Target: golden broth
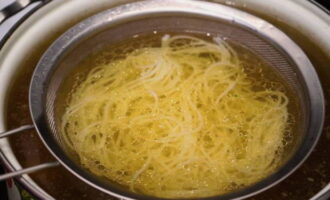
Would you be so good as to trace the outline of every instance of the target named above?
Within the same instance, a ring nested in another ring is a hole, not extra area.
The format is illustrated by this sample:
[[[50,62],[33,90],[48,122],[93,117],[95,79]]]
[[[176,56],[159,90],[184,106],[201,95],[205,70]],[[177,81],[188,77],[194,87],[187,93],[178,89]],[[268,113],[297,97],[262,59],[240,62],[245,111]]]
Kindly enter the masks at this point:
[[[310,198],[323,188],[330,180],[330,167],[329,128],[326,128],[323,132],[319,142],[309,158],[305,161],[303,165],[290,176],[280,183],[268,190],[248,199],[255,200],[273,199],[294,200],[306,199]],[[28,103],[28,91],[29,83],[33,70],[42,54],[51,43],[63,32],[77,21],[73,21],[61,30],[51,35],[36,48],[29,52],[28,59],[21,63],[22,67],[13,80],[13,85],[8,96],[7,117],[7,122],[8,128],[14,128],[31,122]],[[89,186],[73,175],[63,167],[59,167],[36,172],[30,175],[35,182],[45,191],[56,199],[69,200],[96,199],[94,200],[116,199]],[[249,9],[243,6],[239,9],[242,9],[266,19],[279,27],[294,39],[304,50],[308,55],[319,74],[321,80],[325,91],[326,98],[329,99],[330,89],[330,73],[329,66],[330,58],[312,41],[308,35],[304,35],[298,30],[282,21],[276,19]],[[34,130],[9,137],[14,152],[23,168],[55,160],[45,147]],[[325,127],[330,126],[330,118],[327,113],[325,124]],[[326,113],[330,112],[329,105]]]

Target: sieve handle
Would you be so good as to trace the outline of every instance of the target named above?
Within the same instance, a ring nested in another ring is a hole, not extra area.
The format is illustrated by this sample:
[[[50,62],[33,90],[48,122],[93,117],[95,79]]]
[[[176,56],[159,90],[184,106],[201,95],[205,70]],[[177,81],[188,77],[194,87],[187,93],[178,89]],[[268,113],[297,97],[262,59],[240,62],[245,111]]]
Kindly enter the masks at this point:
[[[48,162],[50,163],[46,163],[31,167],[20,170],[19,170],[12,172],[1,175],[0,176],[0,181],[2,181],[11,178],[16,177],[21,175],[30,173],[44,169],[48,168],[53,167],[59,166],[61,164],[58,162]]]
[[[34,129],[34,125],[24,125],[22,126],[21,126],[17,128],[7,131],[3,132],[0,132],[0,138],[6,137],[26,130]]]
[[[0,181],[2,181],[11,178],[16,177],[21,175],[30,173],[44,169],[57,166],[60,165],[59,162],[48,162],[50,163],[45,163],[35,166],[19,170],[1,175],[0,176]],[[26,130],[34,129],[34,125],[24,125],[19,127],[8,131],[2,132],[0,132],[0,138],[3,138],[14,134],[19,133]]]
[[[23,169],[8,173],[0,175],[0,182],[7,179],[12,178],[26,174],[32,173],[36,171],[40,171],[40,170],[48,168],[55,167],[59,166],[61,164],[58,162],[48,162],[50,163],[45,163],[31,167]],[[14,134],[19,133],[23,131],[33,129],[35,128],[34,125],[24,125],[19,127],[8,131],[2,132],[0,132],[0,139]],[[127,200],[125,199],[119,199],[122,200]]]

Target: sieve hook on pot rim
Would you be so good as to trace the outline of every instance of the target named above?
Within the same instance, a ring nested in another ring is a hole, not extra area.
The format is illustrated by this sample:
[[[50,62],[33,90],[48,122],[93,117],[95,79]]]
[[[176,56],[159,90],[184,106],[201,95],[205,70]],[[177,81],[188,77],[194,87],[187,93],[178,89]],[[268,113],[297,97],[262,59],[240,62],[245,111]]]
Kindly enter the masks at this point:
[[[55,161],[56,162],[52,162],[44,163],[34,166],[18,170],[0,175],[0,181],[1,181],[16,177],[26,174],[32,173],[37,171],[53,167],[59,166],[60,164],[59,162]],[[0,139],[28,130],[34,129],[35,128],[34,125],[23,125],[19,127],[8,131],[0,132]]]

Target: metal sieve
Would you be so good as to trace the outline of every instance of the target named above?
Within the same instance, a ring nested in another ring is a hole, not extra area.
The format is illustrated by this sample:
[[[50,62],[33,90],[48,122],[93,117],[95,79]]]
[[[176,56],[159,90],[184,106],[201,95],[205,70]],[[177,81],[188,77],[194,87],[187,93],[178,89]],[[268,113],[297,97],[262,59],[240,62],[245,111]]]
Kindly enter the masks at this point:
[[[81,22],[66,32],[52,44],[42,57],[33,75],[30,88],[30,108],[34,126],[28,125],[5,133],[1,133],[1,137],[23,130],[35,127],[44,143],[49,150],[60,163],[79,178],[94,187],[116,197],[130,199],[161,199],[153,197],[131,192],[117,184],[97,177],[80,166],[67,152],[57,129],[57,121],[55,115],[55,100],[61,92],[60,87],[64,80],[70,78],[70,74],[85,57],[107,45],[135,36],[155,32],[160,32],[207,33],[232,40],[246,47],[256,54],[263,58],[293,91],[299,110],[297,117],[299,124],[294,130],[297,136],[295,145],[288,154],[287,161],[272,175],[253,185],[231,193],[219,196],[197,199],[239,199],[251,196],[268,188],[281,181],[296,169],[307,157],[316,143],[321,132],[324,116],[324,101],[322,89],[316,73],[311,63],[301,49],[288,37],[274,26],[263,20],[239,10],[222,5],[198,1],[152,0],[138,2],[124,5],[102,12]],[[49,163],[19,172],[5,175],[4,177],[30,172],[37,169],[56,165],[58,163]]]

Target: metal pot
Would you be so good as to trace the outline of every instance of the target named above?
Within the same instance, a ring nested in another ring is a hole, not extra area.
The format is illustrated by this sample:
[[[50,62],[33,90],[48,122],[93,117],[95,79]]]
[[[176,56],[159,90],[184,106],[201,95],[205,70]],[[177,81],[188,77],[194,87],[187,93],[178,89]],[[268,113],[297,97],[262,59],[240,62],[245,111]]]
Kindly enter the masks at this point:
[[[51,3],[40,9],[18,28],[10,39],[6,43],[0,55],[0,79],[2,83],[0,86],[1,108],[3,111],[6,106],[5,98],[8,93],[12,78],[19,69],[21,63],[25,60],[24,55],[29,55],[27,52],[32,48],[39,47],[41,52],[46,49],[51,40],[55,38],[50,32],[54,30],[62,30],[79,20],[106,8],[112,7],[116,4],[121,4],[129,1],[115,1],[117,2],[101,1],[92,3],[87,0],[74,1],[68,2],[59,0]],[[316,44],[324,54],[329,53],[330,48],[330,42],[326,37],[330,27],[330,17],[310,2],[288,1],[285,8],[275,0],[271,0],[266,2],[262,1],[257,1],[247,0],[245,1],[218,1],[224,3],[249,11],[267,18],[272,21],[284,21],[287,26],[294,30],[298,28],[302,34],[307,35],[313,34],[312,43]],[[1,155],[6,165],[10,170],[19,169],[20,166],[13,153],[7,140],[3,138],[0,142],[2,151]],[[36,184],[29,176],[25,175],[18,179],[24,186],[33,191],[37,197],[51,199],[53,198],[43,191],[41,187]],[[40,41],[41,38],[47,38],[50,40],[47,44],[40,46],[40,42],[29,39],[37,37]],[[5,113],[1,111],[0,121],[3,129],[5,123]],[[51,30],[43,29],[52,20],[53,26]],[[298,10],[303,15],[298,17],[290,11]],[[23,55],[21,59],[17,60],[16,54]],[[89,13],[81,12],[88,7]],[[310,27],[309,20],[316,27]],[[293,39],[296,37],[291,32]],[[306,20],[300,20],[302,16]],[[316,28],[319,31],[315,32]]]

